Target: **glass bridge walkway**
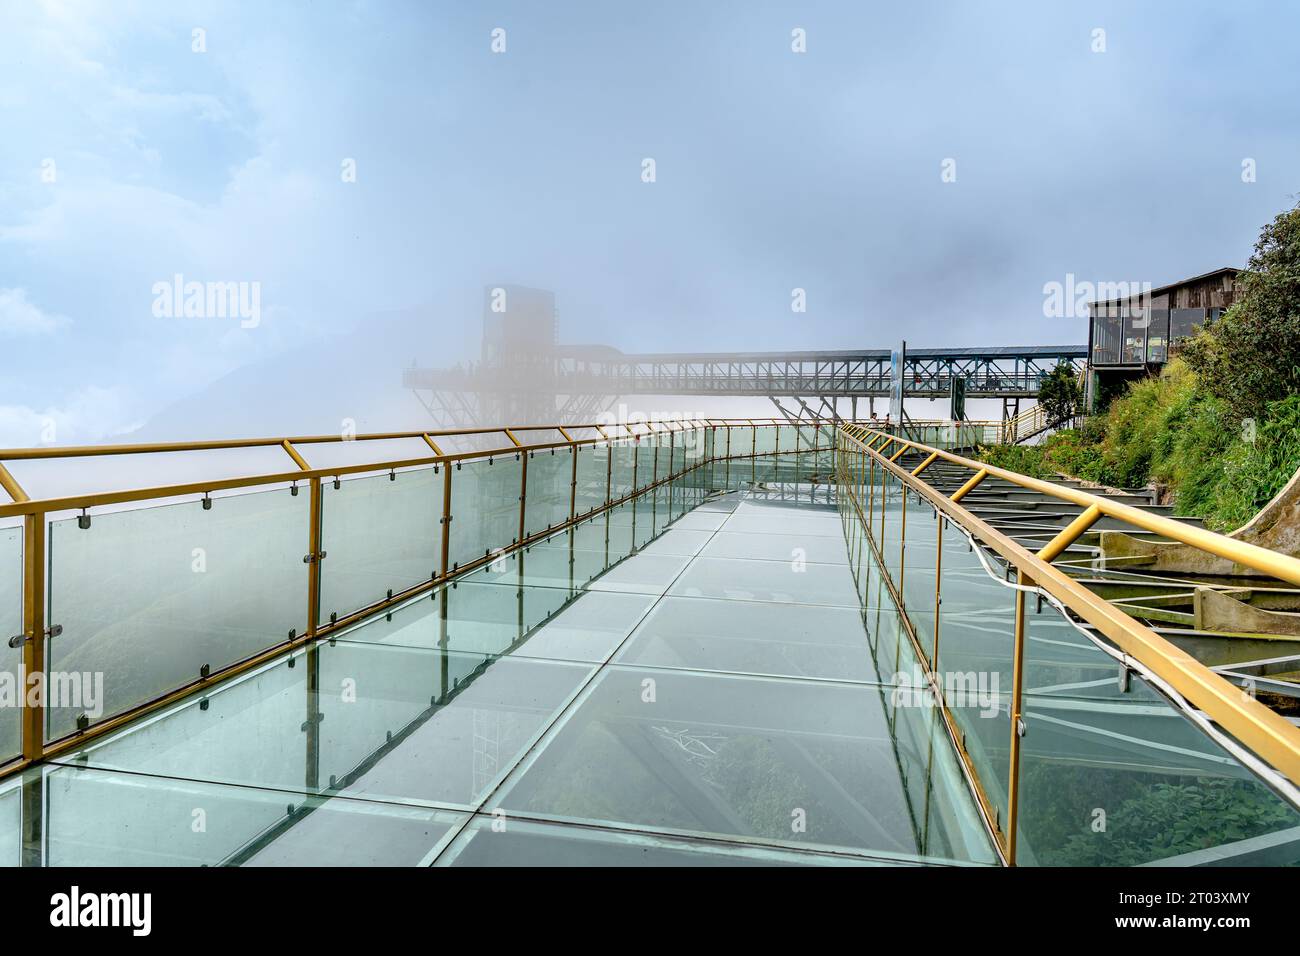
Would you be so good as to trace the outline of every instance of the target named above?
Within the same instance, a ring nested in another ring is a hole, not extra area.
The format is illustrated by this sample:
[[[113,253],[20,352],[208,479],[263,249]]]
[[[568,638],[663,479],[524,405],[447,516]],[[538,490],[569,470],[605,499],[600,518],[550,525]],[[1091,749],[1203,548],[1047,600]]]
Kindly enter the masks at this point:
[[[30,865],[827,865],[998,865],[1002,858],[966,766],[976,767],[995,809],[1007,764],[1008,592],[954,528],[943,549],[943,642],[956,650],[938,669],[970,675],[966,705],[952,698],[968,762],[963,762],[939,711],[918,692],[922,674],[887,580],[824,474],[779,457],[693,507],[670,484],[155,713],[0,783],[0,861]],[[1117,680],[1116,662],[1052,607],[1039,604],[1028,625],[1026,712],[1032,728],[1021,757],[1020,864],[1291,862],[1296,855],[1298,814],[1138,677]],[[1170,840],[1170,814],[1192,805],[1195,834]],[[914,567],[935,567],[918,534]],[[885,502],[887,526],[902,509],[901,496]],[[909,564],[910,587],[935,587]]]
[[[827,485],[783,483],[716,497],[666,523],[667,496],[647,496],[469,575],[458,582],[128,727],[65,758],[26,772],[43,775],[45,864],[231,864],[864,864],[920,861],[993,864],[995,856],[935,711],[890,707],[891,675],[911,667],[892,612],[881,606],[864,613],[846,553],[844,531]],[[25,781],[14,778],[0,794],[0,851],[9,863],[22,856],[18,816]],[[318,653],[319,689],[306,687],[305,654]],[[654,534],[632,533],[633,517]]]

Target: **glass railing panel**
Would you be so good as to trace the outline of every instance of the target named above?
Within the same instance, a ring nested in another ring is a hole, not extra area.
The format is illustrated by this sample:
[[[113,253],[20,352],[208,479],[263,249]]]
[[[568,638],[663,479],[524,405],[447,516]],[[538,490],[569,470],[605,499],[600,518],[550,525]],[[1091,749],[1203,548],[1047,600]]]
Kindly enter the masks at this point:
[[[616,500],[626,497],[633,489],[634,472],[637,452],[637,444],[631,440],[620,440],[611,444],[610,451],[613,457],[610,485],[610,498]]]
[[[811,451],[817,447],[819,434],[817,426],[813,425],[802,425],[798,426],[787,426],[794,434],[791,445],[802,451]],[[786,448],[786,442],[783,432],[782,443],[782,449]]]
[[[1103,650],[1085,633],[1053,605],[1034,592],[1026,595],[1025,613],[1024,694],[1033,696],[1107,699],[1147,702],[1163,701],[1162,697],[1143,680],[1135,678],[1114,658]]]
[[[730,435],[729,455],[733,457],[753,455],[754,451],[756,431],[754,426],[733,426],[729,429]]]
[[[693,428],[685,432],[684,444],[685,466],[689,468],[697,464],[709,454],[707,443],[707,437],[710,431],[702,428]]]
[[[216,498],[207,510],[197,501],[94,516],[88,528],[79,527],[78,518],[54,521],[49,526],[49,625],[63,630],[47,644],[48,673],[59,680],[59,693],[79,699],[47,708],[49,736],[60,737],[76,729],[81,714],[92,724],[198,679],[204,665],[214,672],[286,640],[291,630],[302,634],[306,623],[309,496],[281,489]]]
[[[911,605],[906,613],[919,645],[946,691],[945,697],[981,785],[1005,824],[1007,809],[1006,791],[1009,769],[1011,658],[1014,641],[1014,592],[987,576],[967,547],[966,539],[949,526],[944,533],[941,602],[938,606],[938,654],[935,660],[936,620],[931,593],[929,609]],[[907,681],[913,694],[919,694],[916,674]],[[908,524],[911,529],[913,515],[909,504]],[[929,548],[928,559],[933,561],[934,551]],[[954,587],[954,579],[965,582]]]
[[[655,482],[657,475],[657,471],[660,466],[658,452],[660,438],[658,434],[647,432],[641,436],[635,447],[636,468],[635,483],[635,490],[639,492]],[[667,457],[665,453],[662,467],[667,467]]]
[[[575,515],[581,516],[605,505],[608,499],[610,445],[606,442],[597,444],[581,446],[576,450],[577,462],[575,493]]]
[[[23,633],[23,533],[21,527],[0,528],[0,681],[5,681],[18,697],[0,708],[0,763],[21,754],[21,730],[22,646],[10,647],[9,639]]]
[[[633,533],[634,546],[639,549],[654,539],[660,530],[657,525],[658,509],[655,500],[667,494],[666,487],[638,498],[631,506],[634,510],[635,518]]]
[[[449,570],[482,558],[489,553],[511,545],[518,540],[522,486],[522,457],[517,453],[489,458],[471,459],[452,465],[451,521],[449,535]]]
[[[572,527],[568,533],[573,547],[580,550],[606,552],[608,547],[608,534],[609,526],[608,517],[604,512],[589,519],[581,522]]]
[[[525,504],[525,538],[549,530],[566,522],[570,516],[574,461],[571,447],[529,453],[527,472],[527,488]]]
[[[0,869],[23,866],[24,835],[22,829],[23,786],[21,777],[12,776],[0,783]]]
[[[1026,735],[1022,738],[1018,861],[1025,865],[1128,866],[1155,863],[1166,866],[1219,865],[1295,865],[1300,863],[1300,812],[1244,769],[1238,759],[1224,750],[1166,702],[1142,697],[1125,701],[1032,696],[1025,700]]]
[[[902,482],[890,471],[885,476],[883,502],[877,502],[878,506],[883,505],[882,523],[883,527],[878,544],[883,555],[884,567],[896,587],[899,580],[899,570],[901,563],[901,547],[903,523],[903,511]]]
[[[674,446],[674,433],[666,430],[653,437],[656,450],[654,469],[654,481],[663,481],[669,478],[675,473],[673,456]]]
[[[443,476],[441,468],[426,468],[322,483],[321,545],[327,556],[321,564],[320,620],[338,618],[385,599],[389,591],[396,594],[432,579],[439,573],[443,501]]]
[[[615,561],[631,553],[635,548],[633,533],[637,511],[633,503],[629,501],[612,508],[607,512],[606,524],[607,536],[607,554],[610,561]]]
[[[203,695],[189,695],[156,717],[87,744],[76,758],[79,765],[148,774],[265,787],[294,791],[304,789],[309,773],[307,739],[303,726],[309,712],[307,651],[298,650],[252,672],[222,683]]]
[[[770,454],[777,451],[777,440],[778,426],[768,425],[755,427],[754,448],[754,454]]]
[[[933,614],[936,598],[936,562],[938,555],[938,522],[934,508],[917,492],[906,490],[907,499],[902,592],[905,608],[910,612]]]

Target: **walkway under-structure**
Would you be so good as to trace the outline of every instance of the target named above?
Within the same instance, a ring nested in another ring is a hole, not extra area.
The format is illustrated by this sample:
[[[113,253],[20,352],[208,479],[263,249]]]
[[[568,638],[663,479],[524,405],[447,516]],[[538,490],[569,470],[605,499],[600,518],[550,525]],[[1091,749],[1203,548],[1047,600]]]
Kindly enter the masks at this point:
[[[330,437],[256,440],[294,458],[299,472],[29,501],[27,476],[2,472],[16,499],[0,516],[25,516],[20,550],[0,528],[0,620],[11,620],[11,583],[45,599],[20,601],[11,653],[56,681],[67,673],[105,677],[99,700],[24,701],[17,727],[0,720],[0,745],[19,751],[0,783],[0,861],[13,864],[392,865],[573,864],[999,865],[1282,864],[1300,862],[1300,728],[1180,648],[1219,639],[1159,620],[1106,588],[1164,586],[1092,553],[1118,527],[1222,551],[1274,573],[1280,589],[1300,584],[1300,562],[1222,539],[1134,498],[1033,481],[858,425],[688,421],[640,426],[500,429],[509,447],[476,433],[367,436],[364,441],[418,441],[431,455],[312,467],[329,453]],[[0,461],[106,453],[74,449],[0,452]],[[173,504],[113,511],[144,499],[180,499]],[[444,448],[475,437],[476,450]]]

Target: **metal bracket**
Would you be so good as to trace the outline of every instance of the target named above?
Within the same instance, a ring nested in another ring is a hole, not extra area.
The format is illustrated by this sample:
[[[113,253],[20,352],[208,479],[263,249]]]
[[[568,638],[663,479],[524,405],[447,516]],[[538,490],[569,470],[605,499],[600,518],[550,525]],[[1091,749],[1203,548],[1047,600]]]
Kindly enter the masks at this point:
[[[201,501],[202,509],[206,511],[212,509],[212,500],[209,493],[205,493]]]
[[[7,642],[10,648],[18,648],[29,642],[31,639],[26,633],[10,636]],[[46,638],[52,638],[62,636],[64,628],[61,624],[55,624],[45,629],[43,633]]]
[[[311,564],[318,561],[323,561],[327,556],[327,551],[322,550],[319,554],[311,553],[304,555],[302,560],[304,564]]]

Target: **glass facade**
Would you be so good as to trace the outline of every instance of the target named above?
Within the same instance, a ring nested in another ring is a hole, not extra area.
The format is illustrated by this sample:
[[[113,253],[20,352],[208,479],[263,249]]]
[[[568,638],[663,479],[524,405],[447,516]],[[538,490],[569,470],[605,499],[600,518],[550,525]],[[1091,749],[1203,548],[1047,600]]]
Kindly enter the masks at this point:
[[[1091,364],[1102,366],[1134,366],[1163,363],[1168,360],[1170,347],[1192,336],[1198,328],[1219,315],[1221,309],[1191,308],[1170,308],[1168,294],[1157,296],[1147,305],[1107,303],[1094,306],[1091,313],[1092,339]]]

